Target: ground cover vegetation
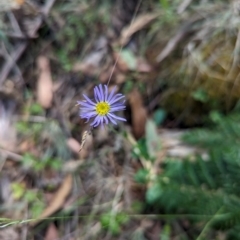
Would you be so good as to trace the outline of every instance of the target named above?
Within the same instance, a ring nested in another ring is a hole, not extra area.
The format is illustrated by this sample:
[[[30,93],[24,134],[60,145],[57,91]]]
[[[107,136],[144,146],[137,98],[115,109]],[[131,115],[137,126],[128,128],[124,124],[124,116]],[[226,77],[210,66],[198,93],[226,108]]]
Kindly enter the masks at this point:
[[[59,239],[108,239],[141,240],[240,239],[240,221],[239,186],[240,152],[239,148],[240,130],[239,82],[240,22],[240,2],[236,0],[229,1],[219,0],[148,0],[87,0],[13,0],[0,2],[0,204],[0,239],[40,239],[50,240]]]

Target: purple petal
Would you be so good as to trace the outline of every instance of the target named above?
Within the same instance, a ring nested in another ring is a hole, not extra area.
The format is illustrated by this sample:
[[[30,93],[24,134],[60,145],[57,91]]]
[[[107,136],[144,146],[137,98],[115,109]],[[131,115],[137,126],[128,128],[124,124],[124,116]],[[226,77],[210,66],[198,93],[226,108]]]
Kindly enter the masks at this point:
[[[104,101],[104,94],[102,84],[99,85],[100,96],[100,98],[101,96],[100,101]]]
[[[126,121],[126,119],[119,117],[114,114],[108,113],[109,117],[110,115],[111,117],[121,121]]]
[[[96,101],[99,102],[100,101],[99,97],[98,88],[96,87],[94,87],[94,96]]]
[[[111,99],[110,102],[112,102],[117,98],[121,96],[123,96],[123,94],[117,93],[119,94],[115,94]]]
[[[108,115],[108,118],[111,122],[112,123],[115,125],[117,125],[117,123],[112,117]]]
[[[124,95],[119,93],[118,93],[114,95],[113,95],[111,99],[109,97],[109,102],[110,102],[114,101],[117,97],[122,96]]]
[[[108,96],[108,89],[107,85],[104,85],[105,89],[105,96],[104,100],[106,103]]]
[[[97,88],[96,86],[96,90],[97,94],[99,101],[98,99],[99,102],[102,101],[102,97],[99,85]]]
[[[108,97],[107,102],[110,102],[112,98],[114,95],[116,89],[116,85],[112,90]]]
[[[89,125],[95,127],[99,125],[100,121],[100,117],[98,116],[96,116],[95,120]]]
[[[115,125],[117,125],[117,123],[110,115],[109,117],[109,113],[107,116],[111,122]]]
[[[109,122],[108,118],[105,116],[103,118],[105,121],[107,125]]]
[[[125,97],[123,94],[122,96],[112,99],[111,102],[108,103],[111,105],[116,102]]]
[[[92,112],[90,113],[81,113],[80,116],[82,118],[92,118],[96,116],[97,114]]]
[[[104,122],[104,118],[102,117],[101,116],[100,121],[101,126],[103,126]]]
[[[91,109],[95,109],[95,106],[94,106],[90,104],[85,102],[81,102],[80,105],[85,107],[86,108]]]
[[[119,107],[111,108],[110,113],[118,111],[125,110],[125,106],[123,106]]]
[[[81,115],[83,113],[96,113],[95,109],[83,108],[81,108],[80,111]]]
[[[95,103],[89,98],[84,94],[83,95],[85,99],[86,99],[88,103],[94,105],[95,107],[96,103]]]
[[[96,113],[96,111],[94,110],[90,110],[87,108],[81,108],[80,111],[81,114],[92,113]]]

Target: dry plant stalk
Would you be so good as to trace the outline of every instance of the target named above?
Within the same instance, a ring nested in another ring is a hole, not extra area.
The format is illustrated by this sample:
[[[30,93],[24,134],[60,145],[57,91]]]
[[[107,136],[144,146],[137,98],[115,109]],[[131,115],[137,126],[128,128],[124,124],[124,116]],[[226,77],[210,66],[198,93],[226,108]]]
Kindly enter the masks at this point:
[[[81,144],[79,152],[81,152],[81,151],[83,148],[86,142],[88,136],[91,135],[92,129],[91,127],[90,129],[89,129],[85,131],[84,132],[82,137]]]

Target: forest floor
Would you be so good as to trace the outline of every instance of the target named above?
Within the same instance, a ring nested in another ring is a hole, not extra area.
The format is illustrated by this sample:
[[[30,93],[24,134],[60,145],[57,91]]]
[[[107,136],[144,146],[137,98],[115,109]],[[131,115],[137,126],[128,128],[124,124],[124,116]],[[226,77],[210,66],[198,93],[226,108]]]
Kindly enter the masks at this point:
[[[237,24],[230,27],[237,29],[225,42],[222,29],[214,14],[218,12],[218,19],[226,19],[230,11],[237,12],[237,7],[225,9],[225,4],[220,1],[215,4],[207,3],[209,7],[190,1],[143,0],[91,1],[72,0],[66,1],[45,0],[27,1],[0,1],[0,174],[0,239],[6,240],[31,239],[47,240],[66,239],[72,240],[105,239],[153,240],[158,239],[193,239],[188,232],[190,222],[176,218],[171,225],[164,216],[164,210],[155,209],[151,200],[158,196],[158,190],[153,188],[153,181],[162,173],[165,161],[169,158],[181,159],[193,156],[197,153],[206,156],[206,151],[184,144],[180,138],[187,128],[202,127],[212,110],[216,109],[225,113],[232,110],[239,95],[237,87],[239,81],[232,81],[238,69],[237,59],[233,59],[233,65],[229,64],[228,53],[238,49]],[[126,96],[126,110],[119,114],[128,120],[115,126],[97,127],[89,132],[89,124],[80,118],[78,100],[83,100],[83,94],[93,97],[93,89],[97,84],[109,84],[109,90],[116,86],[118,92]],[[216,31],[214,36],[212,29],[219,27],[220,31]],[[219,47],[222,54],[214,54]],[[225,73],[226,81],[220,81]],[[227,96],[226,104],[221,101]],[[87,137],[83,137],[87,130]]]

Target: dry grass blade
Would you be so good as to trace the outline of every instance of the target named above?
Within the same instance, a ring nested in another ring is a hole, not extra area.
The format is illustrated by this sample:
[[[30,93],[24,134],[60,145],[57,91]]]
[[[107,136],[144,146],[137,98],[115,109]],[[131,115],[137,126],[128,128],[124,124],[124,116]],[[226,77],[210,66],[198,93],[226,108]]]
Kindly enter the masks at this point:
[[[91,133],[91,129],[89,130],[84,131],[81,142],[81,145],[79,151],[80,153],[83,148],[86,142],[88,135],[92,134]]]
[[[157,55],[156,61],[159,63],[163,61],[166,57],[168,57],[177,46],[180,41],[190,32],[194,30],[192,29],[194,24],[203,18],[202,16],[198,17],[195,17],[184,25],[177,33],[174,37],[170,39],[166,46],[158,56]]]
[[[15,48],[15,50],[14,50],[6,56],[7,58],[7,59],[4,64],[1,70],[0,75],[0,85],[5,81],[8,75],[11,70],[16,64],[16,62],[24,51],[27,45],[26,41],[21,43],[19,43]]]
[[[158,14],[144,14],[139,16],[131,23],[131,24],[122,30],[120,38],[120,43],[123,47],[127,43],[132,35],[138,31],[145,27],[149,24],[155,19],[158,17]]]
[[[182,14],[190,4],[191,4],[192,0],[185,0],[183,1],[182,1],[177,10],[178,15],[179,14]]]

